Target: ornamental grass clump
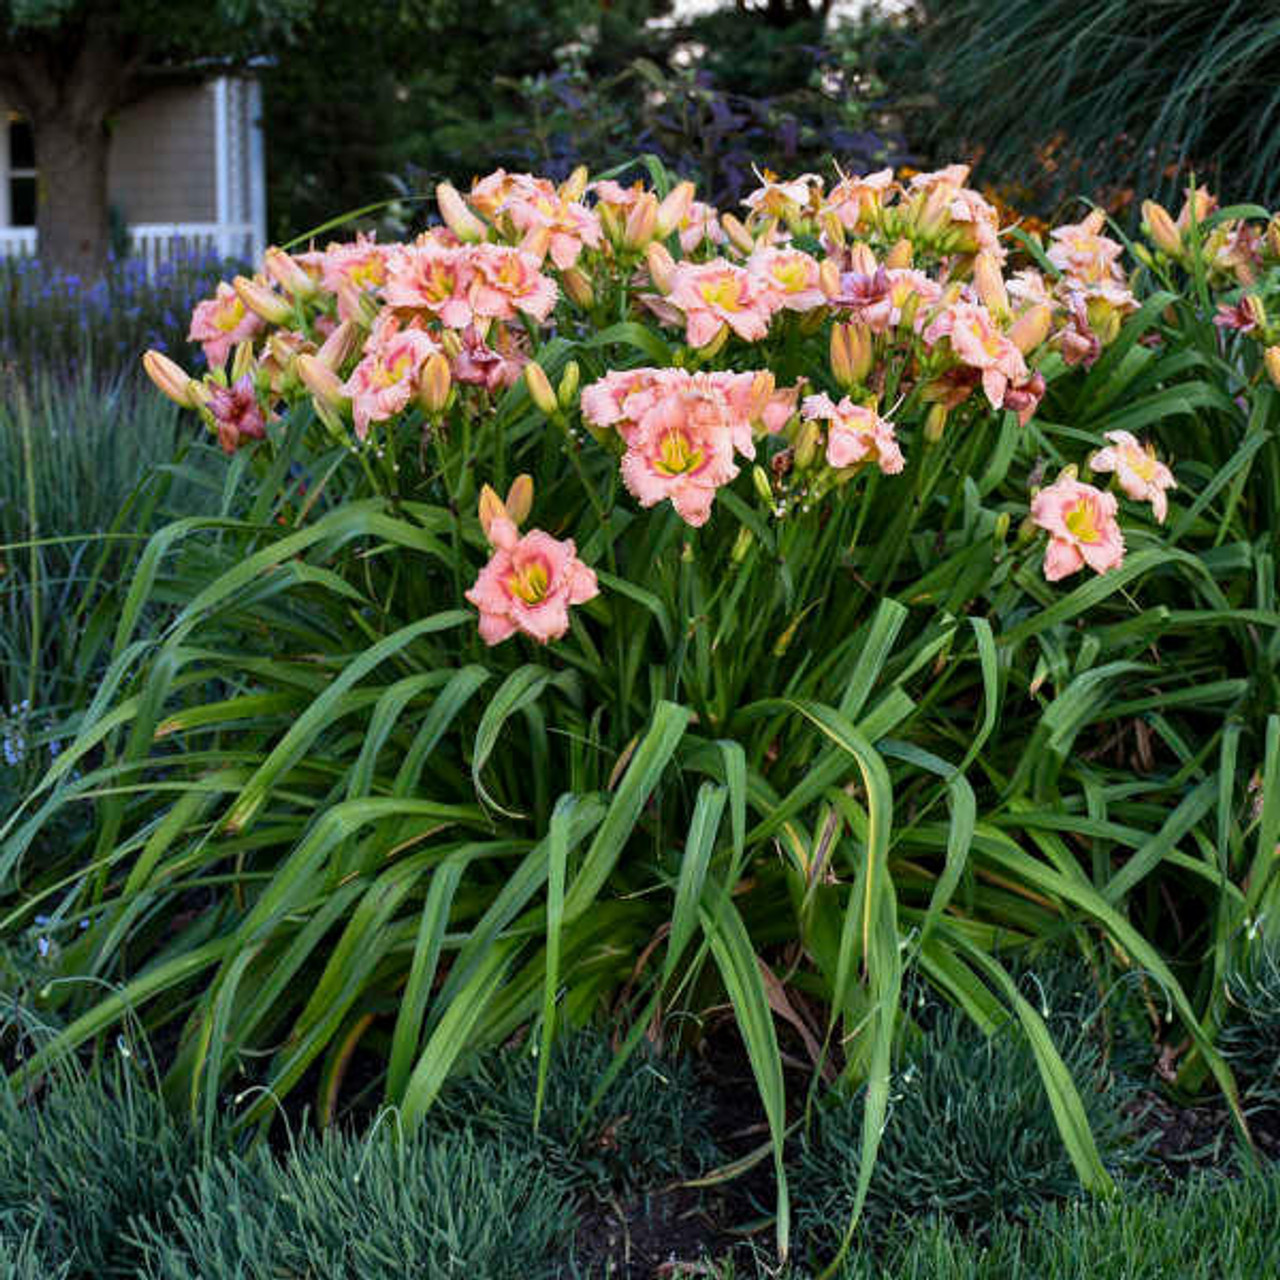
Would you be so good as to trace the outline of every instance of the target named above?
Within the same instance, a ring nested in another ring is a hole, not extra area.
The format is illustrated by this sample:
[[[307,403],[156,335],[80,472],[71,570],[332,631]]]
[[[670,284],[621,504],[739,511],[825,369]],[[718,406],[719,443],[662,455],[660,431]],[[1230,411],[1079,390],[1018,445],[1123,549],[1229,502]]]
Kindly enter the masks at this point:
[[[165,1090],[211,1136],[224,1094],[237,1099],[236,1130],[270,1124],[281,1099],[306,1088],[324,1125],[378,1093],[414,1131],[478,1053],[516,1040],[537,1046],[534,1115],[540,1115],[557,1038],[606,1014],[619,1019],[620,1065],[660,1026],[693,1043],[731,1012],[761,1099],[776,1176],[778,1252],[791,1235],[783,1141],[794,1113],[784,1061],[865,1099],[855,1221],[885,1124],[903,981],[918,976],[988,1032],[1016,1018],[1083,1187],[1114,1187],[1084,1096],[1000,953],[1073,935],[1156,984],[1169,1002],[1158,1051],[1191,1088],[1211,1080],[1239,1117],[1234,1080],[1212,1042],[1221,983],[1176,978],[1254,922],[1277,919],[1274,847],[1280,836],[1280,645],[1274,530],[1280,523],[1280,395],[1267,362],[1279,339],[1280,226],[1253,205],[1217,211],[1205,192],[1189,192],[1176,243],[1127,246],[1092,212],[1038,239],[1006,233],[961,166],[915,175],[762,177],[737,214],[712,209],[650,160],[638,182],[497,172],[438,195],[442,222],[409,244],[356,239],[279,251],[199,305],[190,330],[209,360],[202,377],[157,350],[144,363],[162,392],[189,410],[228,458],[219,517],[181,519],[156,534],[120,593],[110,662],[56,761],[0,829],[0,934],[21,936],[37,914],[89,923],[59,946],[51,971],[98,980],[47,984],[62,1030],[18,1070],[23,1083],[132,1013],[177,1028]],[[92,809],[93,833],[81,843],[43,839],[65,811]],[[1270,798],[1255,818],[1240,791],[1256,769]]]
[[[874,1241],[902,1214],[942,1215],[969,1232],[985,1238],[1001,1219],[1025,1220],[1046,1203],[1080,1197],[1082,1186],[1057,1132],[1032,1053],[1025,1040],[1008,1026],[987,1037],[953,1008],[941,1011],[915,1051],[905,1056],[892,1076],[888,1119],[865,1206],[862,1244]],[[863,1098],[848,1098],[823,1110],[801,1149],[795,1177],[798,1229],[816,1256],[827,1257],[837,1248],[858,1192]],[[1134,1087],[1110,1076],[1097,1043],[1083,1036],[1062,1044],[1063,1059],[1077,1084],[1102,1159],[1114,1178],[1137,1169],[1139,1161],[1132,1122],[1124,1117],[1124,1105],[1133,1100]]]
[[[661,1057],[646,1045],[638,1049],[595,1106],[595,1095],[613,1061],[614,1052],[606,1036],[590,1030],[565,1036],[555,1047],[540,1111],[537,1106],[539,1072],[536,1059],[526,1052],[507,1050],[485,1056],[474,1069],[445,1088],[431,1124],[500,1140],[513,1148],[530,1150],[565,1183],[591,1194],[632,1194],[709,1172],[719,1155],[711,1130],[710,1090],[697,1079],[689,1058]]]

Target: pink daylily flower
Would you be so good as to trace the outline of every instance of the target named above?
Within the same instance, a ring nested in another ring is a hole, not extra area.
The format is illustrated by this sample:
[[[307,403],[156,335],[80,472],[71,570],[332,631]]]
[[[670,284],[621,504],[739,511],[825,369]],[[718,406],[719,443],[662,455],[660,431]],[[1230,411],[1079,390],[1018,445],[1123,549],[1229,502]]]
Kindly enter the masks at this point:
[[[584,248],[599,249],[603,230],[598,215],[579,202],[564,200],[557,195],[540,194],[532,198],[520,195],[509,200],[503,207],[518,230],[526,233],[539,229],[547,231],[550,256],[558,269],[566,270],[574,266]]]
[[[1034,523],[1049,532],[1050,538],[1043,565],[1046,580],[1057,581],[1076,572],[1086,565],[1100,574],[1121,566],[1125,553],[1123,537],[1116,519],[1117,503],[1113,494],[1101,491],[1065,474],[1034,496],[1031,505],[1031,516]]]
[[[425,331],[416,328],[398,329],[392,321],[375,331],[365,349],[365,354],[346,382],[343,392],[351,398],[356,435],[363,441],[367,436],[371,423],[391,418],[403,411],[418,391],[422,371],[428,359],[441,348]]]
[[[1128,432],[1118,430],[1106,433],[1106,439],[1112,443],[1092,456],[1091,467],[1096,472],[1114,472],[1117,482],[1128,497],[1136,501],[1149,501],[1157,523],[1163,523],[1167,514],[1167,501],[1165,490],[1177,487],[1173,474],[1167,465],[1157,459],[1154,445],[1148,442],[1144,445]]]
[[[897,441],[893,424],[882,418],[871,408],[853,403],[846,397],[835,403],[825,393],[805,397],[801,410],[803,418],[825,422],[827,426],[826,460],[831,467],[838,469],[853,466],[863,462],[874,462],[884,474],[898,474],[904,469],[905,460]]]
[[[669,305],[678,309],[685,317],[687,343],[693,347],[703,347],[715,340],[726,325],[738,336],[749,342],[763,339],[768,331],[771,310],[748,272],[720,258],[701,265],[679,263],[672,277],[672,287],[667,299]]]
[[[541,323],[546,321],[558,298],[558,289],[554,280],[540,271],[537,259],[515,248],[488,244],[471,246],[468,254],[477,272],[469,295],[474,315],[507,321],[516,319],[519,313],[524,313]]]
[[[986,308],[978,304],[959,302],[945,308],[926,328],[923,335],[926,342],[933,346],[944,336],[949,338],[952,350],[958,359],[967,366],[980,371],[983,388],[993,408],[1000,408],[1009,385],[1019,386],[1027,382],[1030,376],[1022,354],[1009,338],[999,330]]]
[[[746,268],[756,287],[763,304],[773,311],[785,309],[802,312],[826,305],[827,299],[819,283],[819,265],[816,259],[803,251],[794,249],[767,248],[758,250],[747,260]]]
[[[468,249],[460,247],[450,248],[427,246],[398,246],[386,262],[386,279],[380,293],[388,305],[395,310],[427,314],[448,328],[463,329],[471,323],[473,313],[469,293],[476,274]]]
[[[219,368],[224,364],[232,347],[243,341],[251,340],[265,328],[264,320],[246,308],[234,289],[224,281],[217,285],[214,298],[200,301],[194,309],[187,340],[200,342],[210,368]]]
[[[564,636],[569,628],[568,607],[584,603],[600,593],[595,572],[578,559],[573,539],[558,540],[537,528],[521,536],[512,520],[503,515],[490,523],[488,534],[494,546],[494,553],[464,597],[480,611],[479,631],[486,644],[494,645],[520,632],[543,644]]]
[[[866,229],[896,186],[892,169],[884,169],[862,177],[854,176],[843,179],[828,194],[821,212],[834,214],[848,231]]]

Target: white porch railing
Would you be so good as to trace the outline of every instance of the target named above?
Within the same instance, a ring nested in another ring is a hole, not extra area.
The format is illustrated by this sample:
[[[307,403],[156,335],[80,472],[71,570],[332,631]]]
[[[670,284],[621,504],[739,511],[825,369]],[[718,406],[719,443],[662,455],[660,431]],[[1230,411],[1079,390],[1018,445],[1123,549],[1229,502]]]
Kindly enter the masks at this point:
[[[224,257],[238,257],[256,261],[265,246],[259,243],[254,225],[250,223],[224,224],[209,222],[187,222],[183,223],[141,223],[132,225],[129,230],[134,254],[146,262],[148,273],[152,272],[162,263],[179,254],[197,252],[215,252]],[[32,257],[36,255],[37,241],[35,227],[0,228],[0,257]]]

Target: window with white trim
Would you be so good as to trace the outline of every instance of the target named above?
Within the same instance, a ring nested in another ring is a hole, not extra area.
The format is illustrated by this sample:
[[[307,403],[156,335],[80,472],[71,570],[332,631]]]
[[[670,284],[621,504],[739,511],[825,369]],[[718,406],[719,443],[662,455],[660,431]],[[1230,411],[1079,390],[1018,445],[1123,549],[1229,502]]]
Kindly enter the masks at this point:
[[[0,117],[0,183],[0,226],[19,227],[33,227],[36,222],[36,176],[33,133],[29,122],[13,112],[5,112]]]

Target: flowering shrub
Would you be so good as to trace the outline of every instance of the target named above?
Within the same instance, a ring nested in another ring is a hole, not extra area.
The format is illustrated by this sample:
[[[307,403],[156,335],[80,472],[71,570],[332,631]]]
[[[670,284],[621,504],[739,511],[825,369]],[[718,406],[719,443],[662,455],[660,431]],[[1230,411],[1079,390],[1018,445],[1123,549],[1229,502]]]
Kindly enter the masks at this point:
[[[60,966],[114,975],[125,986],[105,999],[51,987],[78,1016],[23,1074],[140,1006],[185,1020],[169,1081],[212,1131],[219,1091],[237,1073],[267,1065],[239,1120],[256,1122],[314,1066],[327,1121],[358,1044],[382,1055],[384,1096],[414,1125],[470,1051],[527,1032],[546,1063],[557,1028],[630,1000],[630,1047],[729,1003],[759,1083],[777,1165],[780,1249],[790,1230],[781,1148],[788,1118],[778,1027],[828,1080],[866,1086],[859,1205],[884,1123],[903,970],[913,967],[988,1030],[1013,1011],[1027,1034],[1077,1174],[1093,1190],[1110,1186],[1079,1096],[1043,1024],[994,954],[1065,929],[1151,977],[1178,1018],[1187,1079],[1235,1087],[1211,1040],[1217,982],[1188,995],[1168,964],[1181,945],[1130,891],[1198,876],[1217,901],[1183,898],[1217,932],[1216,965],[1274,899],[1280,802],[1253,818],[1236,800],[1237,763],[1280,785],[1273,530],[1280,511],[1280,332],[1267,318],[1280,260],[1280,225],[1255,208],[1217,213],[1198,191],[1177,220],[1152,207],[1132,272],[1098,214],[1054,229],[1047,243],[1001,235],[995,211],[954,167],[912,176],[762,178],[738,215],[708,209],[688,183],[628,186],[497,173],[437,197],[444,223],[406,245],[360,240],[267,258],[196,312],[211,371],[198,380],[159,351],[145,357],[149,374],[233,455],[227,483],[250,485],[246,519],[180,522],[156,537],[123,598],[111,669],[56,765],[3,831],[0,884],[19,873],[50,814],[81,797],[98,797],[94,870],[46,867],[8,915],[11,929],[66,894],[90,927],[58,950]],[[166,581],[167,621],[143,625],[159,563],[172,547],[207,538],[180,591]],[[212,905],[154,927],[195,886]],[[1138,783],[1116,744],[1133,740],[1145,775]],[[1202,776],[1216,745],[1221,777]]]

